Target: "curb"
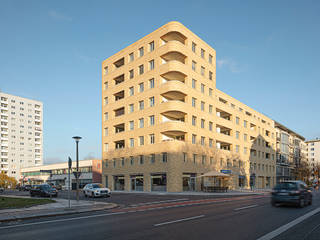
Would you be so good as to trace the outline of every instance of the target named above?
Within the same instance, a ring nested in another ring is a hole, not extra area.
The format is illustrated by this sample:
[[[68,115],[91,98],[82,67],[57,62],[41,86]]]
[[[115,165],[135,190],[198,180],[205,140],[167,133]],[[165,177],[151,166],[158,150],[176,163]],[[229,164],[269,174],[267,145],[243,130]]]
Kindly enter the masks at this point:
[[[0,223],[5,222],[9,222],[14,221],[31,219],[49,217],[60,216],[73,214],[77,214],[89,212],[96,212],[98,211],[112,209],[118,207],[118,205],[113,203],[109,203],[111,204],[107,207],[103,207],[98,209],[85,210],[69,210],[68,208],[64,208],[64,212],[53,213],[55,212],[49,213],[37,214],[29,216],[13,216],[5,219],[1,219],[0,217]]]

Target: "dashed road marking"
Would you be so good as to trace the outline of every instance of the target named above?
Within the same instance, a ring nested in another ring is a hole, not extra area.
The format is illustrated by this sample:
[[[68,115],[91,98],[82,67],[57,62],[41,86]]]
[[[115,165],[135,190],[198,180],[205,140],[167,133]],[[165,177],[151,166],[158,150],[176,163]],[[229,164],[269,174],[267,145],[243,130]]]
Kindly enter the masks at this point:
[[[197,216],[186,218],[175,220],[161,223],[157,224],[154,224],[155,227],[166,225],[180,222],[192,220],[204,217],[206,215],[200,215],[198,216]]]

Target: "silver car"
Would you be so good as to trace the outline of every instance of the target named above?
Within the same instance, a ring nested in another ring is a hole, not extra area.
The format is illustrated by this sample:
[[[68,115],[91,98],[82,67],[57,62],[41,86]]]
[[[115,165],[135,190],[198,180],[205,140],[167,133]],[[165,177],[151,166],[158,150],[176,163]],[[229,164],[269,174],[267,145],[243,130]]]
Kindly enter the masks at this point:
[[[85,196],[86,197],[110,197],[111,192],[109,188],[105,188],[99,183],[90,183],[92,184],[88,184],[83,188],[83,192]]]

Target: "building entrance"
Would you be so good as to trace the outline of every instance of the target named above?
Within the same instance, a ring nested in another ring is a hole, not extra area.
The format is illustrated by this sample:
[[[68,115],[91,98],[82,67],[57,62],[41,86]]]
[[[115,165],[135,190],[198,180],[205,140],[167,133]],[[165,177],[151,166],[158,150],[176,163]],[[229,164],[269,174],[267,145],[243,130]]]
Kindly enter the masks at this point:
[[[132,175],[131,178],[131,191],[143,191],[144,183],[143,175]]]
[[[196,179],[196,174],[194,173],[183,173],[183,177],[182,181],[183,187],[183,191],[195,191]]]

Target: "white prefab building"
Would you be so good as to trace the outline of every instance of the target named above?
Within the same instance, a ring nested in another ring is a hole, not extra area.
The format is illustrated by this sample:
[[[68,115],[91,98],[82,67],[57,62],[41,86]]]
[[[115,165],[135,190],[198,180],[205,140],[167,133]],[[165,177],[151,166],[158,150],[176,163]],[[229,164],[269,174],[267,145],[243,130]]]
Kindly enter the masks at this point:
[[[0,171],[5,172],[8,176],[15,177],[18,181],[20,178],[20,169],[23,168],[42,165],[43,161],[43,106],[42,102],[16,96],[0,92],[0,129],[1,133],[0,138],[0,146],[1,150],[0,157]]]
[[[316,139],[314,140],[306,141],[307,145],[307,155],[308,161],[310,165],[310,166],[315,167],[315,166],[320,164],[320,139]]]

